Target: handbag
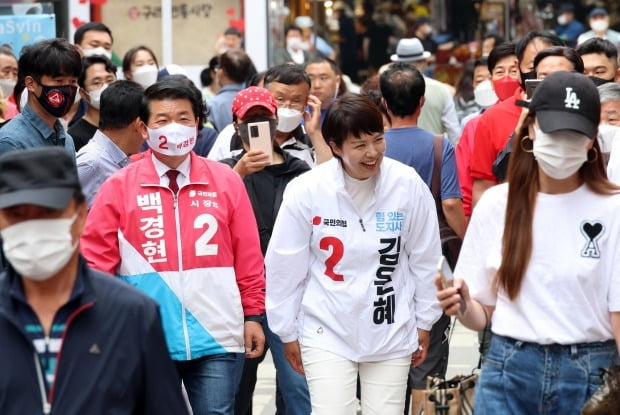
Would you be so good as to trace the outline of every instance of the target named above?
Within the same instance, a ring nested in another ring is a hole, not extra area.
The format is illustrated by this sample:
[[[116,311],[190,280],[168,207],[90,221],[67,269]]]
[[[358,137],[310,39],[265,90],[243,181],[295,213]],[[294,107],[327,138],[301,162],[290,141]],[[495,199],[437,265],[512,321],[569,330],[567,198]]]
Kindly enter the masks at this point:
[[[440,236],[442,252],[451,268],[454,270],[461,249],[462,241],[449,225],[444,215],[441,203],[441,174],[443,147],[443,136],[435,136],[433,141],[434,153],[434,163],[431,187],[431,192],[435,201],[438,219]]]
[[[620,365],[614,365],[607,369],[602,369],[601,378],[601,384],[599,387],[581,409],[581,415],[616,415],[620,414]]]
[[[424,415],[473,415],[473,408],[475,387],[478,380],[478,374],[465,375],[467,376],[456,376],[447,380],[435,377],[427,379],[427,386],[424,392]]]

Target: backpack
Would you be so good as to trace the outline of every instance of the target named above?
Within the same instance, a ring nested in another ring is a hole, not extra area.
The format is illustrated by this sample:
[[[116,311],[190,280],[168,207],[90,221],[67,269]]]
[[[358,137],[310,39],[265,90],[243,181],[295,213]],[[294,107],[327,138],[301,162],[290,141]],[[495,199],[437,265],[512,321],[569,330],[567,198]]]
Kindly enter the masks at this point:
[[[456,234],[449,225],[442,210],[440,189],[441,187],[441,174],[443,147],[443,136],[435,136],[433,141],[434,153],[434,163],[431,188],[431,192],[435,201],[436,208],[438,219],[441,243],[442,252],[451,268],[454,269],[461,249],[462,241]]]

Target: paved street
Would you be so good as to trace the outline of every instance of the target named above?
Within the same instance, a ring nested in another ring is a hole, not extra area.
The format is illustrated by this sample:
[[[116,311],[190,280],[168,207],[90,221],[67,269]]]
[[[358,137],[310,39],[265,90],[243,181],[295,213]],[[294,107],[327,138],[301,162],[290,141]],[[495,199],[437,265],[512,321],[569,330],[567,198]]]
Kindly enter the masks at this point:
[[[451,342],[451,348],[447,378],[457,374],[469,374],[478,362],[478,343],[477,334],[465,328],[457,322]],[[263,363],[259,366],[258,375],[258,379],[254,396],[253,407],[253,413],[257,415],[275,415],[275,370],[269,352]]]

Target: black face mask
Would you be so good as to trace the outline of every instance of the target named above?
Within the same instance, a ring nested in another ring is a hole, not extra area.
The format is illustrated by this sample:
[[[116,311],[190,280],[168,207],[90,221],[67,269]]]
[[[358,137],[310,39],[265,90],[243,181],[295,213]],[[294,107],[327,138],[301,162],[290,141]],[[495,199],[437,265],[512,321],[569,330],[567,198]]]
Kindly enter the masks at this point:
[[[41,85],[42,89],[41,93],[37,98],[42,107],[51,115],[57,118],[61,117],[68,113],[71,107],[74,102],[77,91],[77,86],[68,85],[58,86],[51,86]]]
[[[537,79],[537,75],[535,70],[528,72],[523,72],[519,70],[520,71],[521,83],[521,87],[524,91],[525,89],[525,81],[529,79]]]
[[[275,138],[276,134],[277,124],[277,120],[263,117],[259,116],[255,116],[247,119],[242,122],[237,124],[239,135],[242,141],[247,145],[249,145],[249,130],[248,125],[249,123],[264,122],[266,121],[269,122],[270,132],[272,140]]]
[[[604,84],[608,83],[613,82],[613,80],[609,80],[593,76],[588,76],[597,87]]]

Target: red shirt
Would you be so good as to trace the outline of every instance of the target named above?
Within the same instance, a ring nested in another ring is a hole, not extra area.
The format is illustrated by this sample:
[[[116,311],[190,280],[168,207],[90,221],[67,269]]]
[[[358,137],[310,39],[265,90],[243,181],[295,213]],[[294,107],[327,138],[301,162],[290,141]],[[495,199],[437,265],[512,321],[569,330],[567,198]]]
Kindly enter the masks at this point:
[[[473,180],[470,169],[472,155],[474,151],[474,137],[476,129],[482,115],[478,115],[467,122],[464,128],[461,136],[456,146],[456,155],[457,171],[462,194],[463,208],[467,217],[471,217],[472,205],[472,200]]]
[[[516,127],[522,111],[522,108],[516,105],[516,101],[521,98],[522,90],[519,88],[512,97],[494,105],[483,113],[477,126],[474,137],[474,150],[472,154],[470,167],[471,175],[473,179],[489,180],[497,182],[497,179],[492,171],[492,165],[500,151],[505,148],[507,141],[514,131]]]

